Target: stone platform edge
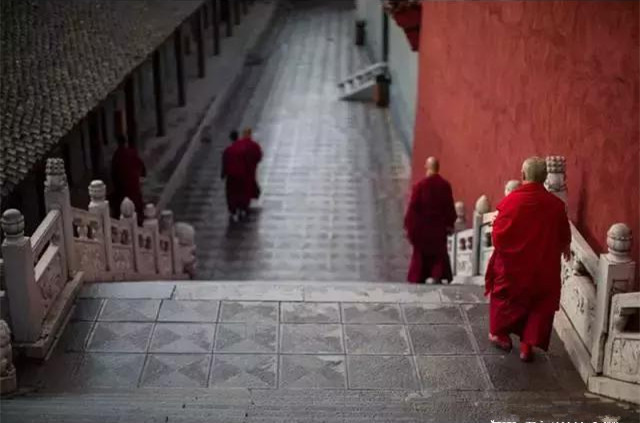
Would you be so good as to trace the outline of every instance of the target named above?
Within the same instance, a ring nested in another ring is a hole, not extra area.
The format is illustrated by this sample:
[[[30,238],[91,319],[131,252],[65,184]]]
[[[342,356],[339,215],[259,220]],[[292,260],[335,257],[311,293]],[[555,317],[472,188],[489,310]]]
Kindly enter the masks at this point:
[[[158,201],[157,208],[161,210],[167,208],[173,197],[178,190],[183,184],[187,175],[187,170],[200,146],[200,141],[202,133],[211,121],[215,120],[222,107],[228,100],[240,81],[243,68],[247,59],[259,44],[264,34],[268,31],[271,24],[274,21],[282,3],[282,0],[270,0],[267,4],[270,6],[260,25],[257,25],[246,44],[243,52],[244,58],[233,72],[233,76],[230,82],[220,93],[211,104],[198,125],[196,130],[191,138],[188,142],[188,146],[182,157],[165,186]]]
[[[162,299],[187,300],[213,300],[312,302],[358,302],[381,303],[422,303],[449,304],[469,303],[474,304],[487,302],[480,287],[466,286],[449,286],[417,285],[401,283],[347,282],[305,282],[235,281],[201,281],[167,282],[114,282],[86,284],[80,293],[80,298]]]

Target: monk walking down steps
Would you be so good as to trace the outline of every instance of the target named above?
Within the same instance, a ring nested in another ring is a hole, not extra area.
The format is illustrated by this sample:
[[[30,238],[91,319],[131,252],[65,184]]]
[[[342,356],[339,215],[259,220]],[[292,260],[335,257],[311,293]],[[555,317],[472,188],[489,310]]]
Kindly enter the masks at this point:
[[[126,138],[122,135],[117,135],[118,146],[112,157],[111,167],[111,171],[114,187],[113,197],[114,207],[114,216],[118,216],[120,209],[120,205],[125,198],[129,198],[134,203],[139,224],[141,224],[144,218],[143,212],[144,208],[143,197],[140,182],[141,178],[146,177],[146,168],[136,149],[128,144]]]
[[[447,236],[453,229],[456,216],[451,186],[439,173],[439,161],[433,157],[429,157],[425,164],[426,176],[414,186],[409,205],[405,216],[404,225],[407,236],[413,247],[413,251],[407,280],[412,283],[422,283],[426,280],[431,283],[438,283],[445,281],[452,282],[452,272],[447,249]]]
[[[257,168],[262,159],[263,155],[261,147],[252,137],[252,129],[248,128],[243,131],[242,139],[238,141],[241,145],[246,159],[249,181],[251,185],[250,189],[251,193],[251,199],[259,199],[261,192],[257,179]]]
[[[546,164],[543,158],[534,157],[525,160],[522,168],[523,184],[504,198],[497,207],[498,214],[493,224],[492,238],[495,249],[488,265],[486,276],[486,295],[490,295],[490,328],[489,339],[498,348],[509,351],[512,347],[510,333],[520,336],[520,359],[530,362],[533,358],[532,346],[547,350],[552,330],[554,315],[559,306],[561,287],[561,255],[568,252],[571,239],[570,227],[564,204],[560,199],[547,191],[543,185],[547,175]]]

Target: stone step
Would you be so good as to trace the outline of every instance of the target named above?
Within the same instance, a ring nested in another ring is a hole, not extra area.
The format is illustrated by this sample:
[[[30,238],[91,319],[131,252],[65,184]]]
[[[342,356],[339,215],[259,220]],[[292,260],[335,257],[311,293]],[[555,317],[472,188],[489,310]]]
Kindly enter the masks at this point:
[[[478,422],[503,421],[577,421],[604,422],[608,421],[633,422],[639,418],[638,410],[627,407],[620,407],[611,401],[587,397],[559,398],[556,394],[532,392],[492,392],[486,393],[457,391],[439,392],[428,394],[392,391],[383,392],[328,390],[273,391],[265,390],[184,390],[119,392],[83,394],[30,395],[23,397],[3,400],[1,414],[3,423],[56,422],[205,422],[209,423],[222,422],[328,422]]]

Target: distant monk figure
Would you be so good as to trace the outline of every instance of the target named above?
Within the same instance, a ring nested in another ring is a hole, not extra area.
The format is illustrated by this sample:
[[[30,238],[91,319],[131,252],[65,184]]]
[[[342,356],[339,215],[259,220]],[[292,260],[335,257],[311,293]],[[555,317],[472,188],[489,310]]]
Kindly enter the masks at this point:
[[[111,169],[111,173],[114,185],[114,209],[117,215],[121,204],[125,197],[129,198],[134,204],[139,222],[143,220],[144,203],[140,183],[140,179],[146,176],[146,169],[144,163],[138,154],[135,148],[128,146],[126,138],[122,135],[117,135],[118,146],[112,158]]]
[[[409,205],[405,216],[404,225],[408,238],[413,247],[413,251],[408,276],[408,281],[414,283],[424,283],[426,279],[430,282],[439,283],[445,280],[452,282],[452,273],[447,250],[447,235],[453,228],[456,219],[456,215],[451,186],[439,173],[439,161],[433,157],[429,157],[425,162],[426,177],[414,186]]]
[[[230,218],[234,222],[238,222],[245,213],[249,206],[251,200],[252,188],[246,150],[238,138],[238,132],[234,130],[230,134],[231,145],[224,150],[222,160],[222,172],[221,177],[226,181],[226,197]]]
[[[549,343],[555,311],[558,310],[561,290],[561,254],[567,251],[571,240],[570,227],[563,202],[543,187],[547,174],[545,159],[534,157],[525,160],[522,168],[523,184],[503,199],[497,207],[498,214],[493,224],[492,238],[495,249],[488,265],[486,276],[486,295],[490,295],[490,328],[489,339],[498,348],[509,351],[512,347],[510,333],[520,336],[520,358],[525,362],[533,359],[532,345],[547,351]]]
[[[259,144],[252,139],[252,130],[248,128],[243,131],[243,138],[239,141],[245,151],[251,187],[250,188],[252,199],[258,199],[261,193],[259,185],[257,181],[257,168],[263,156],[262,150]]]

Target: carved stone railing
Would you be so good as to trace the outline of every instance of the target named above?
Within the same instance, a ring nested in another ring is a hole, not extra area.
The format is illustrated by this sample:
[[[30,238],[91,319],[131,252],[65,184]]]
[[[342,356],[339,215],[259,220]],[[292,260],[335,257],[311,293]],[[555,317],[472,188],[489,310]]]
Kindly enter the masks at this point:
[[[6,237],[2,245],[3,267],[2,307],[4,316],[7,309],[15,347],[31,357],[44,358],[66,321],[77,292],[83,281],[162,280],[189,279],[195,273],[194,232],[192,226],[182,223],[174,224],[171,211],[163,211],[158,219],[154,205],[146,205],[144,225],[138,227],[134,204],[127,198],[121,203],[121,219],[112,219],[109,214],[109,205],[106,199],[106,185],[101,181],[93,181],[89,187],[90,204],[87,210],[71,207],[64,163],[61,159],[49,159],[46,167],[45,202],[48,213],[30,238],[24,235],[24,218],[20,211],[13,209],[7,210],[2,216],[1,225]]]
[[[572,236],[569,259],[562,258],[562,284],[560,309],[556,316],[554,327],[565,346],[576,368],[591,391],[604,395],[633,402],[640,402],[640,294],[636,292],[630,292],[634,287],[635,262],[631,260],[632,233],[625,224],[618,223],[611,226],[607,234],[608,253],[598,255],[594,252],[575,226],[571,224]],[[488,200],[483,195],[476,204],[473,229],[458,231],[449,238],[449,249],[455,273],[454,283],[483,284],[488,260],[493,252],[491,241],[491,231],[496,212],[490,212]],[[547,158],[548,177],[544,187],[567,203],[566,167],[564,157],[552,156]],[[469,254],[472,261],[472,273],[470,278],[466,267],[459,264],[469,262]],[[506,196],[518,185],[510,180],[505,189]],[[472,237],[472,252],[462,247],[468,237]],[[456,248],[452,248],[452,241],[457,241]]]

